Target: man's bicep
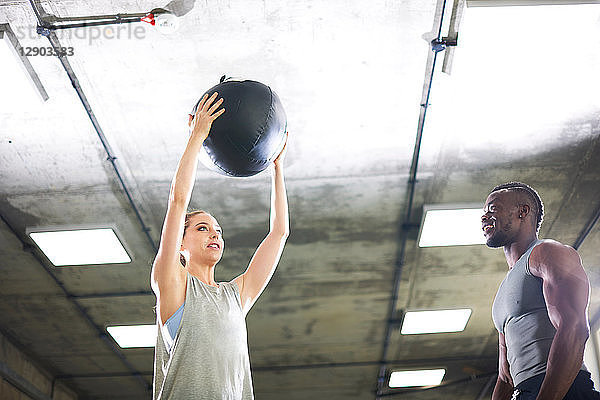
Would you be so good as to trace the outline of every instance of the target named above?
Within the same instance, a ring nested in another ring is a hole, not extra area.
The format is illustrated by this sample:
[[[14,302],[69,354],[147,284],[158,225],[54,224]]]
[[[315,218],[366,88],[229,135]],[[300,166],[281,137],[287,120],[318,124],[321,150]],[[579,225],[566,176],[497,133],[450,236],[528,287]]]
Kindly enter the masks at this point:
[[[539,259],[536,267],[537,275],[543,280],[543,293],[551,322],[557,329],[563,323],[572,324],[587,323],[587,308],[589,297],[589,282],[582,265],[579,255],[573,248],[554,242],[551,246],[546,246],[544,253],[540,252]]]

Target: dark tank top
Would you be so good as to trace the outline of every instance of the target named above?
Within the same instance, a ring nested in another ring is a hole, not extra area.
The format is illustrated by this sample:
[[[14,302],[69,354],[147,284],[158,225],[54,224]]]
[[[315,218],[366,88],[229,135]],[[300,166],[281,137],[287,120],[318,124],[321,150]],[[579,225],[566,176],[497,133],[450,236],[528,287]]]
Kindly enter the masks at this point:
[[[492,314],[494,325],[499,332],[504,334],[507,351],[507,357],[514,386],[529,378],[545,372],[550,348],[556,331],[549,318],[542,288],[542,279],[533,275],[529,268],[529,257],[534,247],[543,242],[537,239],[519,259],[508,273],[500,285],[492,307]]]

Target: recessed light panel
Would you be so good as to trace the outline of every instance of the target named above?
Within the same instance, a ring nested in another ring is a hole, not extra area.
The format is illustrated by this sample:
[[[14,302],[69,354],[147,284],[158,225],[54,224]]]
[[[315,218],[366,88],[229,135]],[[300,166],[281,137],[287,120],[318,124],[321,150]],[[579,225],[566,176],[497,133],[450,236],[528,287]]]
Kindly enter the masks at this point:
[[[472,311],[471,309],[457,309],[453,310],[412,311],[405,314],[401,331],[401,334],[407,335],[412,334],[443,333],[452,332],[459,332],[464,330],[469,319]]]
[[[154,347],[156,342],[157,334],[157,325],[132,325],[130,326],[109,326],[106,328],[108,332],[121,348],[148,347]]]
[[[392,372],[389,381],[389,387],[393,388],[404,387],[434,386],[440,384],[445,374],[445,369],[432,369],[430,370],[397,371]]]
[[[55,231],[35,232],[30,232],[29,235],[32,239],[51,262],[56,266],[98,264],[129,263],[131,259],[113,230],[109,228],[104,228],[100,229],[90,229]]]
[[[481,226],[481,218],[483,212],[481,207],[475,208],[445,209],[429,209],[426,205],[424,208],[425,216],[423,221],[419,238],[419,247],[448,246],[482,244],[486,243]]]

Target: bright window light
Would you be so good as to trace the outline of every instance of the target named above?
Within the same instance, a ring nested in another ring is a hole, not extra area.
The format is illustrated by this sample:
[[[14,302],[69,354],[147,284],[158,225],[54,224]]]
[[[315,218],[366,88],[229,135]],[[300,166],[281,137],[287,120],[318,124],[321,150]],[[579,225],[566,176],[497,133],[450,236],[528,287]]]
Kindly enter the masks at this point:
[[[109,326],[106,328],[108,332],[121,348],[148,347],[154,347],[156,342],[157,334],[157,325],[133,325],[131,326]]]
[[[493,163],[494,157],[490,157],[489,148],[501,149],[506,162],[515,151],[526,153],[543,145],[566,142],[564,132],[572,121],[578,121],[589,115],[596,115],[600,104],[600,59],[598,51],[589,51],[600,47],[600,4],[566,4],[562,5],[542,5],[527,7],[466,7],[460,27],[458,45],[455,49],[451,76],[439,73],[435,77],[427,119],[427,137],[424,141],[423,155],[439,150],[439,144],[450,140],[457,145],[457,157],[466,157],[466,160]],[[473,3],[492,5],[496,3],[530,4],[535,1],[504,0],[490,1],[481,0]],[[495,32],[505,32],[500,40],[489,40]],[[539,40],[550,35],[553,40]],[[498,115],[511,116],[498,119]],[[559,28],[560,34],[552,35]]]
[[[28,232],[31,238],[45,255],[55,266],[101,264],[126,263],[131,262],[131,259],[113,230],[110,228],[96,229],[68,230],[60,231]]]
[[[392,371],[389,382],[389,387],[393,388],[402,387],[434,386],[440,384],[445,374],[445,369],[432,369],[430,370],[397,371]]]
[[[401,333],[406,335],[413,334],[439,333],[446,332],[459,332],[464,330],[472,312],[472,309],[457,309],[453,310],[414,311],[405,313]]]
[[[481,217],[483,213],[481,206],[475,208],[435,209],[430,206],[424,206],[424,218],[421,228],[419,243],[419,247],[447,246],[484,244],[485,240],[481,226]]]

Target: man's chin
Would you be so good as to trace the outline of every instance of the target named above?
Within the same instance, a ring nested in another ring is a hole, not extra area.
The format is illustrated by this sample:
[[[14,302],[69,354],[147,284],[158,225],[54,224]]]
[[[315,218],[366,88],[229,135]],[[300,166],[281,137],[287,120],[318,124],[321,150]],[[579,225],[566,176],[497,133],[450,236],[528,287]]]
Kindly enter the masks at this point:
[[[486,242],[486,245],[491,248],[496,248],[503,247],[504,245],[504,241],[496,237],[492,236],[493,237],[488,238]]]

